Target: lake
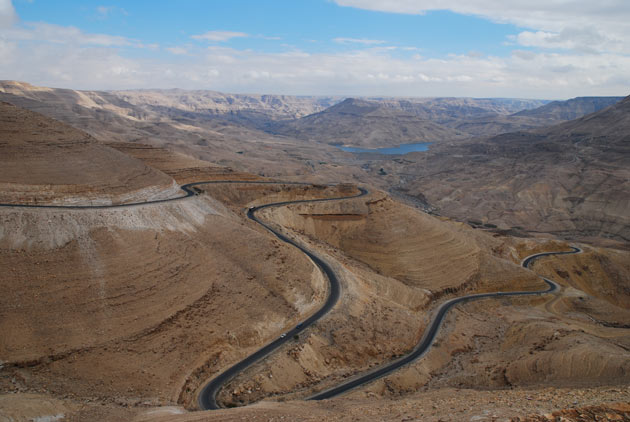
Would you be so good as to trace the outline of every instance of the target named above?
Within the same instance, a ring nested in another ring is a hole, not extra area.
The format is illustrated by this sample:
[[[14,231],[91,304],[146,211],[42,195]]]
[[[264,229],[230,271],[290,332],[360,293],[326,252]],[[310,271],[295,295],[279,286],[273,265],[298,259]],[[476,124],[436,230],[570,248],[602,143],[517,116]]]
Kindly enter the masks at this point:
[[[372,153],[390,155],[400,155],[405,154],[410,152],[421,151],[427,151],[429,147],[432,143],[428,142],[426,143],[420,143],[404,144],[397,147],[378,148],[372,149],[366,148],[354,147],[336,146],[340,149],[347,152],[360,153]]]

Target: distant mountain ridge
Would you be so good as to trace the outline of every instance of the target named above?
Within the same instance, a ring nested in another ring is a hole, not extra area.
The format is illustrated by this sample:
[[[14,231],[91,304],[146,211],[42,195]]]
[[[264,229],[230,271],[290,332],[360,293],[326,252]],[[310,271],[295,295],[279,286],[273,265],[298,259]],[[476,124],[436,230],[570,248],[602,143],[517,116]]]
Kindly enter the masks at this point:
[[[228,94],[215,91],[172,89],[168,90],[138,90],[112,91],[110,92],[130,104],[140,107],[159,110],[168,108],[186,112],[213,115],[221,115],[237,113],[256,113],[261,114],[272,120],[297,118],[317,112],[336,104],[344,98],[336,96],[299,96],[247,94]]]
[[[427,199],[448,215],[464,220],[473,218],[506,228],[521,227],[531,231],[553,233],[567,238],[588,237],[614,239],[621,242],[630,243],[630,166],[630,96],[610,106],[572,121],[534,130],[501,134],[490,138],[469,140],[458,144],[438,145],[428,153],[418,154],[413,157],[413,164],[395,169],[385,168],[391,174],[398,172],[414,182],[404,184],[404,192]]]
[[[573,120],[605,108],[621,100],[624,97],[579,97],[564,101],[553,101],[535,108],[531,108],[507,115],[496,114],[492,115],[482,115],[462,120],[455,119],[444,124],[455,129],[477,136],[489,136],[525,130],[526,131],[542,127],[552,126],[567,121]]]
[[[490,116],[509,115],[524,110],[534,109],[550,102],[546,100],[515,99],[495,98],[471,98],[440,97],[436,98],[366,98],[377,102],[385,107],[407,112],[421,118],[431,120],[441,124],[447,124],[455,120],[464,120]]]
[[[554,101],[550,103],[534,109],[520,111],[514,114],[514,116],[543,117],[552,118],[558,120],[573,120],[588,114],[593,113],[612,105],[624,99],[624,97],[577,97],[572,99],[564,101]]]
[[[312,97],[240,96],[202,91],[136,91],[125,93],[44,88],[18,82],[0,82],[0,99],[67,123],[105,141],[139,142],[168,148],[221,165],[273,177],[307,175],[317,181],[354,180],[424,198],[448,215],[463,219],[472,218],[505,227],[522,227],[528,230],[580,236],[589,235],[630,241],[630,229],[626,209],[630,208],[630,161],[630,98],[617,102],[618,97],[577,98],[563,102],[539,102],[532,100],[448,98],[436,99],[382,98],[371,99],[351,98],[330,105]],[[434,142],[429,152],[409,154],[401,161],[353,157],[331,146],[343,144],[374,148],[416,142]],[[310,110],[320,110],[297,118],[292,117]],[[578,115],[578,119],[566,121],[562,118]],[[584,116],[580,114],[592,109],[600,109]],[[519,107],[534,108],[525,113]]]
[[[580,98],[562,102],[520,99],[430,98],[410,98],[376,97],[343,99],[330,96],[244,95],[202,90],[193,91],[177,89],[163,90],[87,91],[39,87],[17,81],[0,81],[0,99],[63,121],[101,138],[116,141],[135,140],[159,144],[183,142],[202,146],[213,140],[233,140],[227,148],[238,152],[240,141],[280,137],[299,140],[370,147],[392,146],[406,143],[456,141],[477,136],[488,136],[549,126],[566,121],[565,117],[579,116],[612,103],[617,97]]]
[[[270,133],[307,140],[314,140],[330,144],[340,144],[365,147],[369,148],[398,145],[407,143],[436,142],[465,139],[468,135],[419,117],[411,113],[384,106],[377,102],[360,99],[350,98],[323,111],[298,119],[290,121],[277,122],[269,125],[267,129]]]

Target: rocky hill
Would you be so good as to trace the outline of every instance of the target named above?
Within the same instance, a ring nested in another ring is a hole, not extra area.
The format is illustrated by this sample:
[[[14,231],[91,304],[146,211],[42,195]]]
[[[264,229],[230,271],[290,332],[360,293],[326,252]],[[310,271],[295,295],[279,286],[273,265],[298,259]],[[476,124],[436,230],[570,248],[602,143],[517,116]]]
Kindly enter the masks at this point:
[[[502,113],[498,112],[470,114],[465,119],[451,119],[442,123],[463,132],[479,137],[492,136],[504,133],[532,130],[537,128],[550,126],[581,117],[588,114],[596,112],[617,102],[624,97],[583,97],[562,101],[555,101],[538,107],[525,109],[515,113]]]
[[[129,103],[148,111],[150,110],[162,113],[168,109],[172,113],[179,113],[191,115],[212,116],[225,116],[235,119],[239,118],[245,121],[249,119],[268,120],[274,120],[298,118],[321,111],[341,101],[342,97],[265,95],[229,94],[205,90],[195,91],[175,89],[169,90],[144,90],[112,91],[113,95]]]
[[[384,106],[378,102],[350,98],[321,112],[295,120],[270,124],[267,130],[273,133],[305,140],[314,140],[331,144],[338,144],[367,147],[380,147],[398,145],[407,143],[430,142],[464,139],[467,135],[425,119],[421,119],[414,114]]]
[[[570,122],[534,131],[503,134],[486,140],[476,140],[455,145],[437,146],[428,154],[413,155],[413,164],[393,164],[386,172],[405,174],[406,181],[414,173],[413,182],[401,186],[405,192],[423,193],[446,214],[465,220],[477,219],[506,228],[523,227],[536,232],[549,232],[569,237],[576,236],[611,238],[624,242],[630,241],[630,217],[626,211],[630,206],[630,145],[628,135],[630,128],[630,97],[612,106]]]
[[[468,224],[423,213],[370,186],[368,195],[339,201],[304,203],[258,210],[259,217],[326,260],[342,282],[341,299],[328,315],[230,382],[219,397],[226,407],[262,402],[245,408],[193,413],[199,388],[204,382],[307,319],[321,305],[328,292],[327,282],[315,264],[298,249],[287,245],[245,216],[248,207],[272,202],[356,195],[356,185],[206,184],[198,195],[174,202],[105,209],[55,209],[0,207],[0,334],[0,420],[14,420],[258,420],[495,420],[611,401],[627,401],[630,345],[627,323],[630,317],[630,252],[581,245],[585,253],[538,261],[533,269],[563,286],[555,294],[461,303],[448,314],[432,348],[420,361],[336,399],[323,402],[295,401],[401,356],[416,345],[438,305],[452,297],[479,292],[541,289],[541,279],[519,265],[524,256],[545,250],[567,250],[565,241],[518,238],[569,226],[574,233],[624,238],[627,228],[627,142],[628,104],[627,100],[595,114],[553,128],[485,139],[438,143],[432,151],[389,160],[371,157],[365,161],[335,150],[340,159],[318,164],[333,181],[367,178],[412,194],[423,191],[446,212],[461,212]],[[67,193],[89,199],[134,194],[156,186],[204,180],[259,180],[255,176],[135,142],[99,142],[86,133],[32,112],[2,103],[0,122],[0,195],[11,196],[15,186],[28,186],[30,201],[67,202]],[[83,125],[106,128],[123,139],[141,133],[172,137],[170,145],[205,153],[216,162],[234,154],[241,166],[253,165],[284,175],[323,156],[335,160],[325,144],[270,137],[248,142],[247,137],[263,133],[240,129],[242,138],[229,138],[227,129],[210,137],[212,124],[196,118],[180,121],[156,115],[124,115],[110,107],[141,111],[107,96],[76,97],[74,91],[31,90],[24,102],[61,113]],[[371,122],[387,119],[410,125],[422,119],[369,102],[349,101],[335,110],[334,119]],[[531,226],[518,229],[504,225],[519,218]],[[322,175],[314,173],[295,177],[308,182]],[[60,102],[46,105],[45,96]]]
[[[525,110],[515,113],[514,116],[533,117],[567,121],[576,119],[588,114],[593,113],[612,105],[622,100],[625,97],[578,97],[565,101],[554,101],[550,103],[534,109]]]
[[[309,116],[328,111],[325,122],[334,119],[334,114],[350,108],[345,104],[341,105],[342,97],[227,94],[204,90],[195,91],[175,89],[165,90],[85,91],[37,87],[24,82],[0,81],[0,99],[44,114],[71,124],[95,135],[105,134],[110,139],[133,138],[145,141],[150,138],[175,139],[181,131],[185,138],[190,138],[189,126],[201,126],[239,141],[245,138],[273,136],[277,134],[319,140],[321,134],[329,144],[334,132],[328,133],[317,125],[321,119]],[[416,118],[409,135],[420,139],[424,133],[437,139],[452,138],[457,132],[469,136],[488,136],[521,130],[528,130],[576,118],[611,104],[618,97],[603,97],[583,98],[550,103],[542,100],[457,98],[402,98],[372,97],[363,99],[349,99],[350,102],[364,101],[383,109],[372,118],[381,117],[380,123],[374,119],[362,133],[380,141],[390,136],[402,143],[414,142],[404,138],[407,134],[392,127],[399,123],[406,125]],[[331,121],[335,128],[343,132],[342,138],[348,139],[347,123]],[[393,145],[397,142],[383,141],[380,146]],[[439,126],[427,125],[426,120]],[[378,143],[368,141],[372,146]]]
[[[300,96],[229,94],[206,90],[195,91],[178,89],[162,90],[93,91],[78,91],[67,89],[37,87],[24,82],[12,81],[0,81],[0,92],[35,99],[45,99],[50,104],[56,97],[65,97],[66,102],[73,99],[77,104],[88,107],[114,111],[118,114],[142,119],[155,114],[160,114],[169,109],[185,113],[213,116],[230,115],[241,113],[251,113],[258,114],[272,120],[297,118],[320,111],[342,100],[342,97],[322,96]]]
[[[430,120],[442,124],[447,124],[456,120],[467,120],[481,117],[510,115],[521,111],[535,109],[549,102],[545,100],[512,99],[494,98],[489,99],[477,98],[368,98],[369,100],[377,102],[385,107],[413,114],[420,118]]]
[[[138,160],[102,144],[86,133],[42,115],[2,102],[0,106],[0,202],[71,203],[75,204],[96,203],[102,204],[137,201],[171,196],[179,190],[172,178]]]
[[[434,142],[484,136],[490,136],[524,130],[531,130],[578,118],[606,107],[618,101],[621,97],[593,97],[548,103],[540,100],[454,98],[426,98],[410,99],[386,98],[348,99],[321,112],[291,121],[273,123],[260,128],[268,132],[304,139],[361,146],[387,146],[417,142]]]
[[[39,87],[17,81],[0,81],[0,99],[44,114],[71,124],[98,136],[103,133],[108,139],[127,140],[131,138],[144,141],[154,137],[169,139],[178,138],[177,131],[186,132],[185,127],[201,126],[240,140],[247,138],[272,136],[277,133],[297,134],[305,138],[318,138],[317,127],[309,128],[306,122],[298,121],[302,117],[319,113],[340,102],[343,97],[299,97],[295,96],[226,94],[212,91],[160,90],[100,91],[79,91]],[[414,119],[411,135],[419,137],[423,134],[432,135],[436,138],[449,137],[456,132],[433,125],[444,125],[466,134],[478,134],[480,129],[470,130],[463,124],[472,119],[502,118],[516,112],[537,107],[547,102],[538,100],[455,98],[382,98],[378,97],[351,101],[367,101],[382,108],[381,112],[371,117],[381,117],[382,129],[376,120],[370,123],[369,133],[377,140],[391,135],[405,143],[413,142],[404,139],[405,133],[391,129],[398,123],[411,124]],[[476,121],[475,126],[481,126],[484,133],[498,134],[502,127],[491,122]],[[339,110],[333,108],[327,117],[331,118]],[[344,122],[334,125],[343,130]],[[189,134],[183,133],[185,138],[190,138]],[[399,120],[387,122],[395,117]],[[394,145],[390,142],[382,145]]]
[[[110,92],[84,91],[39,87],[19,82],[6,81],[0,83],[0,99],[66,123],[85,132],[104,142],[124,142],[143,143],[178,151],[198,158],[212,161],[216,164],[267,175],[307,174],[319,169],[331,160],[327,155],[336,152],[336,148],[319,145],[310,146],[301,141],[284,137],[279,138],[252,127],[249,123],[244,124],[241,118],[237,123],[226,117],[155,105],[151,106],[141,103],[135,106]],[[327,178],[326,171],[318,171],[321,177]],[[284,166],[274,165],[280,159]]]

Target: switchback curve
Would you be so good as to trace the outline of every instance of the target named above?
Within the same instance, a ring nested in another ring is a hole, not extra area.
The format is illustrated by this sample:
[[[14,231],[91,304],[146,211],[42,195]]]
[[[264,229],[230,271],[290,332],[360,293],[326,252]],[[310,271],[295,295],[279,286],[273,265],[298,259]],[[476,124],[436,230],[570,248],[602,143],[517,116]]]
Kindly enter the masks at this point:
[[[250,208],[247,212],[247,217],[264,227],[281,240],[294,246],[303,252],[316,264],[329,280],[330,288],[326,302],[317,312],[294,328],[213,378],[203,387],[198,397],[199,407],[203,410],[211,410],[221,408],[216,401],[216,396],[225,383],[242,371],[278,348],[321,318],[333,308],[340,296],[340,285],[337,276],[328,264],[311,251],[292,240],[257,218],[255,214],[258,210],[268,208],[300,203],[332,201],[355,198],[366,195],[369,191],[359,187],[360,193],[354,196],[278,202]],[[424,356],[430,348],[448,311],[456,305],[461,303],[479,299],[512,296],[537,295],[554,292],[559,286],[554,281],[541,277],[549,287],[545,290],[531,291],[500,292],[476,294],[455,298],[445,302],[437,308],[434,316],[419,343],[406,355],[376,369],[353,378],[337,386],[311,396],[306,400],[321,400],[334,397],[384,376]],[[132,203],[109,205],[60,205],[14,204],[0,203],[0,207],[33,208],[66,209],[100,209],[129,207],[178,201],[199,194],[193,188],[197,186],[211,184],[260,184],[309,185],[309,183],[297,182],[253,181],[205,181],[191,183],[180,186],[185,195],[179,197]],[[582,253],[580,248],[571,245],[571,251],[551,252],[544,252],[531,255],[523,259],[521,265],[526,269],[535,260],[546,256]]]
[[[438,307],[433,318],[426,329],[420,341],[410,353],[387,364],[369,372],[350,379],[342,384],[311,396],[306,400],[319,400],[328,399],[342,394],[357,387],[368,383],[384,376],[420,358],[428,352],[448,311],[458,304],[479,299],[512,296],[537,295],[554,292],[559,288],[558,284],[546,278],[541,277],[549,287],[545,290],[484,293],[464,296],[448,300]],[[546,256],[580,253],[582,249],[572,246],[572,251],[556,252],[543,252],[526,257],[522,262],[522,267],[527,268],[536,259]]]
[[[329,290],[327,299],[320,309],[315,313],[292,329],[282,335],[247,357],[233,365],[208,382],[201,390],[198,396],[198,405],[203,410],[215,410],[220,408],[216,399],[217,395],[223,386],[236,375],[271,353],[316,322],[329,312],[336,304],[340,296],[340,282],[330,265],[306,248],[286,236],[258,218],[255,214],[258,210],[269,208],[301,203],[308,203],[332,201],[355,198],[367,195],[368,191],[359,187],[360,193],[353,196],[330,198],[277,202],[250,208],[247,213],[247,217],[259,224],[272,233],[281,240],[297,248],[310,258],[319,268],[329,281]]]
[[[262,221],[255,216],[256,211],[267,208],[283,206],[291,204],[323,202],[350,199],[367,195],[368,191],[363,188],[359,188],[359,194],[341,197],[277,202],[249,208],[247,212],[247,217],[259,224],[281,240],[296,247],[311,259],[318,267],[329,281],[329,290],[327,298],[321,308],[308,318],[286,333],[221,373],[206,384],[199,393],[198,400],[199,407],[203,410],[220,409],[215,397],[224,384],[240,372],[271,353],[285,343],[320,319],[332,309],[338,301],[340,296],[340,283],[335,273],[329,265],[315,254]],[[0,203],[0,207],[46,209],[65,209],[78,210],[124,208],[172,202],[191,197],[200,194],[194,188],[198,186],[213,184],[257,184],[280,185],[310,185],[312,184],[301,182],[263,181],[203,181],[180,185],[181,190],[186,194],[178,197],[132,203],[105,205],[61,205]]]

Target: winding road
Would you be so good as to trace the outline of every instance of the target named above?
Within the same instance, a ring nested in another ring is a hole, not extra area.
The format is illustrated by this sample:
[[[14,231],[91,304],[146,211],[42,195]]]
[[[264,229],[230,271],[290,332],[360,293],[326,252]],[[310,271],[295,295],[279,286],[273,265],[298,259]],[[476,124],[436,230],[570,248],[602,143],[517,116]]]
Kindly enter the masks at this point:
[[[319,268],[329,281],[329,289],[326,301],[318,311],[292,329],[239,362],[230,367],[208,382],[202,389],[198,397],[198,405],[203,410],[220,409],[216,398],[222,387],[239,373],[276,350],[323,317],[335,306],[340,296],[340,282],[332,267],[314,253],[281,233],[255,216],[256,212],[263,209],[301,203],[310,203],[343,200],[365,196],[369,191],[359,187],[359,194],[343,197],[288,201],[266,204],[248,209],[247,217],[268,230],[281,240],[296,247],[311,259]],[[501,292],[475,294],[451,299],[443,303],[434,311],[434,315],[418,344],[406,355],[373,370],[356,376],[339,385],[311,396],[306,400],[321,400],[334,397],[384,376],[424,356],[430,348],[448,311],[458,304],[479,299],[513,296],[539,295],[553,292],[560,287],[554,282],[546,278],[542,278],[548,286],[546,290]],[[212,184],[245,184],[310,185],[309,183],[264,181],[205,181],[186,184],[180,187],[186,195],[172,198],[114,205],[49,205],[27,204],[0,204],[0,207],[65,209],[100,209],[129,207],[178,201],[198,194],[193,187]],[[522,260],[521,265],[526,269],[535,260],[546,256],[572,254],[583,252],[580,248],[572,246],[572,251],[546,252],[531,255]]]
[[[272,207],[277,207],[291,204],[333,201],[360,197],[368,193],[367,189],[359,188],[360,193],[353,196],[320,199],[289,201],[268,204],[250,208],[247,213],[247,217],[264,227],[281,240],[296,247],[309,257],[320,269],[325,275],[329,281],[328,297],[321,308],[307,319],[283,335],[229,368],[211,380],[203,387],[198,396],[199,407],[203,410],[210,410],[221,409],[216,398],[223,385],[244,370],[271,353],[316,322],[331,310],[337,302],[340,296],[340,282],[334,271],[327,263],[312,252],[284,235],[259,219],[254,214],[259,210]]]
[[[548,286],[548,289],[537,291],[520,291],[485,293],[469,295],[451,299],[445,302],[438,307],[433,318],[426,329],[424,334],[420,341],[411,352],[402,357],[376,369],[347,381],[342,384],[316,394],[308,398],[308,400],[321,400],[334,397],[384,376],[418,359],[428,352],[448,311],[456,305],[461,303],[479,299],[512,296],[537,295],[549,293],[556,291],[560,286],[556,283],[546,278],[542,278]],[[527,269],[534,260],[545,256],[571,254],[583,252],[580,248],[572,247],[572,251],[554,252],[545,252],[532,255],[525,258],[522,262],[522,266]]]
[[[361,189],[361,194],[349,197],[278,202],[248,209],[247,216],[270,231],[281,240],[295,246],[308,256],[319,267],[329,280],[330,286],[329,295],[324,305],[313,315],[305,321],[283,335],[229,368],[208,382],[199,393],[198,400],[199,407],[203,410],[215,410],[221,408],[216,399],[219,392],[224,385],[239,373],[265,357],[311,325],[331,310],[339,298],[340,288],[337,276],[329,265],[312,252],[287,237],[259,219],[254,214],[261,209],[299,203],[329,201],[359,197],[367,194],[366,189]],[[558,285],[549,279],[543,278],[549,288],[538,291],[523,291],[499,292],[475,294],[452,299],[445,302],[438,307],[421,340],[410,353],[387,364],[351,379],[339,385],[311,396],[306,400],[321,400],[334,397],[384,376],[422,357],[430,348],[448,311],[456,305],[465,302],[479,299],[512,296],[538,295],[552,292],[558,289]],[[578,253],[582,250],[573,246],[571,251],[538,253],[527,257],[522,261],[522,266],[526,268],[536,259],[546,256]]]
[[[204,181],[185,184],[179,187],[185,194],[177,197],[119,204],[103,205],[58,205],[36,204],[24,204],[0,203],[0,207],[21,208],[34,208],[57,209],[99,209],[122,208],[158,204],[179,201],[199,194],[192,188],[199,186],[213,184],[258,184],[281,185],[300,185],[309,186],[313,183],[297,182],[259,181],[233,181],[228,180],[224,181]]]
[[[338,301],[340,296],[340,283],[335,273],[329,265],[315,254],[292,240],[257,218],[255,214],[258,210],[292,204],[324,202],[350,199],[365,196],[369,192],[363,188],[359,188],[359,194],[341,197],[277,202],[249,208],[247,212],[247,217],[259,224],[283,241],[296,247],[311,259],[320,269],[329,281],[329,289],[326,301],[318,311],[279,338],[278,338],[229,368],[208,382],[203,388],[198,397],[198,403],[201,410],[220,409],[216,397],[223,385],[239,373],[261,359],[267,356],[320,319],[332,309]],[[1,203],[0,207],[58,209],[68,209],[77,210],[123,208],[172,202],[198,195],[193,187],[214,184],[246,184],[291,185],[311,185],[310,183],[296,182],[254,181],[204,181],[191,183],[179,186],[186,194],[178,197],[131,203],[107,205],[55,205],[33,204],[11,204]]]

